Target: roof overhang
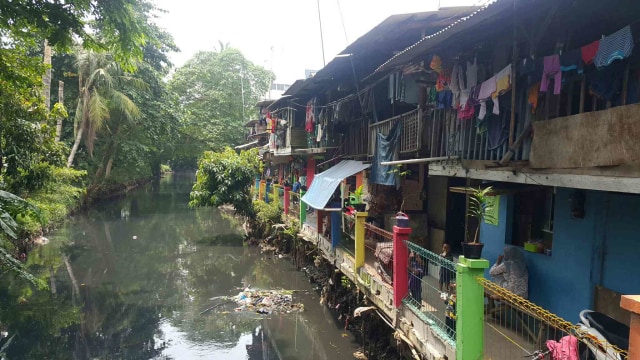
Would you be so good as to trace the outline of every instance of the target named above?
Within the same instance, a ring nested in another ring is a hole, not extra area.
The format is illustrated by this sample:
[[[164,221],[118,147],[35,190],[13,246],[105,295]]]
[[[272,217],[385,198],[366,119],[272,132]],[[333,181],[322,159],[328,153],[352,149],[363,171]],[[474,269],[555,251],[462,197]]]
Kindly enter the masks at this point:
[[[321,173],[315,175],[309,189],[301,199],[303,202],[316,209],[324,209],[342,180],[348,177],[356,174],[370,167],[370,165],[359,161],[349,160],[345,160]]]
[[[234,147],[234,149],[239,150],[249,149],[255,147],[257,147],[259,142],[257,140],[245,144]]]

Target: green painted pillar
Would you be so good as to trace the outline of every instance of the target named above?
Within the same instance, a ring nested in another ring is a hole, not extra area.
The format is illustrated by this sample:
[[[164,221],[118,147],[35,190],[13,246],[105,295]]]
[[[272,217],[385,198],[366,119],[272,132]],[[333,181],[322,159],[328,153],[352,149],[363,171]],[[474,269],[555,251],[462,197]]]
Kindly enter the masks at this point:
[[[306,192],[301,190],[300,193],[300,202],[299,200],[300,207],[299,216],[300,224],[300,228],[305,223],[306,219],[306,214],[307,204],[302,201],[302,198]]]
[[[479,277],[483,277],[484,270],[489,267],[489,262],[485,259],[467,259],[460,255],[459,261],[456,266],[457,273],[456,280],[456,316],[456,360],[482,360],[484,356],[484,289],[475,278]]]
[[[355,270],[359,269],[360,267],[364,265],[365,259],[365,229],[364,225],[369,212],[356,212],[355,227]]]

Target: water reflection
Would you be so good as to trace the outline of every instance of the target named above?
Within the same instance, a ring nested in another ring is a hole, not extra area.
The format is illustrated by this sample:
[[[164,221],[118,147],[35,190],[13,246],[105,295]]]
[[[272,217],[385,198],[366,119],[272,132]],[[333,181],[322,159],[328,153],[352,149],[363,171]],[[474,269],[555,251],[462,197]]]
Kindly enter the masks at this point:
[[[7,275],[2,277],[0,287],[0,331],[7,331],[9,335],[0,341],[0,348],[11,341],[2,351],[11,359],[186,359],[209,358],[232,359],[323,359],[348,357],[355,347],[350,336],[344,337],[326,309],[317,306],[318,300],[306,279],[284,260],[279,260],[243,246],[238,226],[227,216],[214,209],[188,210],[187,203],[192,177],[169,177],[118,201],[106,202],[74,219],[50,236],[50,243],[31,252],[27,261],[30,271],[51,285],[49,290],[39,291]],[[263,288],[282,288],[297,290],[294,301],[306,303],[307,312],[300,314],[261,316],[257,314],[236,313],[229,305],[204,313],[212,304],[211,298],[232,295],[247,285]]]

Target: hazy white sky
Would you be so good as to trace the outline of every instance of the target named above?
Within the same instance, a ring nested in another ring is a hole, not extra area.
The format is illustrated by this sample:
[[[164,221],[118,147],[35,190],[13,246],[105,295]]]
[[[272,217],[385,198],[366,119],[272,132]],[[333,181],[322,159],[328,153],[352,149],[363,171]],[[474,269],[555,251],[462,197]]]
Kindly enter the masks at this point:
[[[316,0],[155,0],[158,7],[169,11],[159,17],[158,23],[172,34],[181,52],[172,54],[171,58],[176,66],[181,66],[199,50],[212,50],[221,41],[241,50],[246,57],[255,63],[275,71],[277,82],[290,84],[297,79],[303,78],[305,69],[319,69],[323,67],[317,4]],[[441,7],[484,4],[486,0],[319,0],[323,31],[326,63],[352,42],[391,15],[396,14],[437,10],[439,1]],[[339,7],[342,11],[347,38],[342,26]]]

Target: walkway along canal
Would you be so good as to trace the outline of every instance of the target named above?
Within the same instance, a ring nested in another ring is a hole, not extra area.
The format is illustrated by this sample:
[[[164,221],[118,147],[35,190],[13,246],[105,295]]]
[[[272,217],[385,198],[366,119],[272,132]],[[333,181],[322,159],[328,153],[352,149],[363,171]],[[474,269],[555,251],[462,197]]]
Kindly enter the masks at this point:
[[[0,289],[0,328],[3,336],[0,347],[9,359],[262,359],[349,359],[363,346],[362,339],[345,330],[345,319],[338,320],[339,312],[319,305],[319,278],[313,282],[294,266],[290,259],[244,246],[238,222],[215,209],[207,208],[192,210],[186,206],[193,176],[173,175],[132,193],[125,198],[98,204],[91,210],[70,220],[59,230],[49,235],[49,243],[38,247],[28,255],[27,266],[50,289],[36,290],[17,280],[4,277]],[[254,288],[295,290],[292,301],[303,303],[306,311],[299,313],[262,315],[252,312],[235,312],[236,304],[224,304],[208,311],[219,297],[234,296],[247,287]],[[365,328],[384,329],[377,316],[369,316],[356,327],[348,325],[357,332]],[[314,274],[319,270],[312,265]]]

